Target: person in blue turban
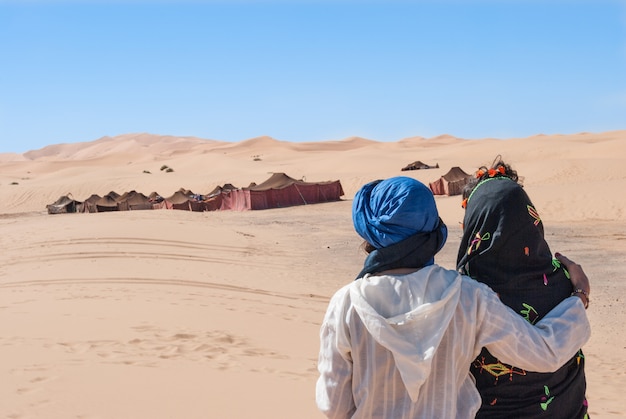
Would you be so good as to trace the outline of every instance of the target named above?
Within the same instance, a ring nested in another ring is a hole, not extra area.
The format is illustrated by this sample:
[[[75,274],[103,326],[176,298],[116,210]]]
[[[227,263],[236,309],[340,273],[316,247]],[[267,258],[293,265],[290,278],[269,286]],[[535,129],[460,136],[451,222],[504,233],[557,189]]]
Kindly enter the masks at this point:
[[[357,278],[337,291],[330,301],[321,327],[316,402],[319,409],[330,418],[474,418],[482,401],[468,367],[484,347],[504,361],[529,371],[547,372],[556,370],[590,338],[590,327],[582,300],[583,294],[589,293],[589,282],[581,267],[563,256],[558,258],[569,270],[574,287],[573,293],[533,326],[505,305],[489,287],[453,270],[444,268],[434,263],[435,254],[444,246],[447,236],[447,228],[439,216],[433,194],[425,185],[410,177],[396,177],[366,184],[355,195],[351,211],[355,230],[368,244],[369,253]]]

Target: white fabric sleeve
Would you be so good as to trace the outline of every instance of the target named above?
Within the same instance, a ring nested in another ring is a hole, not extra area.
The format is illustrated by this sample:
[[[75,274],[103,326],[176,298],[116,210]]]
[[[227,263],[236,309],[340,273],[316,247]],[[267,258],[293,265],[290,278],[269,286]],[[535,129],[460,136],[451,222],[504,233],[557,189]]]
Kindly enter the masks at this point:
[[[508,307],[504,305],[493,291],[486,286],[475,295],[483,301],[479,302],[477,348],[475,350],[477,355],[483,345],[501,361],[529,371],[542,372],[551,372],[556,370],[568,361],[590,339],[591,329],[582,301],[577,297],[567,297],[534,326]]]
[[[320,332],[320,349],[318,363],[318,370],[320,374],[316,386],[316,402],[319,410],[329,418],[336,419],[349,419],[356,409],[352,392],[352,361],[349,343],[345,338],[348,334],[345,322],[344,306],[347,302],[349,294],[346,288],[337,292],[330,302]]]

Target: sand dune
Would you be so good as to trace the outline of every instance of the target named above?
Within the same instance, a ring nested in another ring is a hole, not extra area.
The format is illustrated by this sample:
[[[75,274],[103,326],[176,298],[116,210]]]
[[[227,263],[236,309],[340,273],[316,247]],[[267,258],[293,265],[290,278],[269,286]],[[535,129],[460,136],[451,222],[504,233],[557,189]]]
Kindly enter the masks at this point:
[[[414,138],[392,143],[384,143],[353,137],[342,141],[298,144],[260,136],[237,144],[188,137],[182,138],[141,134],[99,139],[93,142],[54,145],[25,153],[26,161],[10,156],[1,161],[3,170],[0,176],[0,212],[40,211],[62,194],[71,193],[77,199],[84,199],[93,193],[104,194],[112,190],[119,192],[137,190],[146,193],[157,190],[167,195],[182,187],[204,193],[225,182],[240,186],[263,182],[272,172],[284,172],[295,178],[305,178],[310,181],[341,180],[348,200],[365,181],[399,174],[400,168],[415,160],[439,164],[439,169],[411,172],[413,176],[424,182],[433,181],[453,166],[459,166],[468,172],[491,162],[498,153],[516,166],[525,179],[526,186],[547,220],[622,220],[626,218],[622,197],[612,192],[626,188],[626,149],[624,145],[626,130],[599,134],[555,135],[503,140],[463,140],[446,135],[430,139]],[[164,164],[174,168],[174,173],[160,173],[159,168]],[[442,199],[442,205],[446,206],[455,199]]]
[[[538,135],[526,138],[466,140],[446,135],[433,138],[411,137],[388,144],[358,137],[315,143],[294,143],[263,137],[232,143],[188,137],[131,134],[75,144],[57,144],[22,154],[0,153],[0,317],[0,375],[0,418],[95,418],[320,418],[313,402],[319,327],[330,295],[359,271],[363,258],[350,218],[351,199],[358,188],[370,180],[399,175],[412,176],[424,182],[433,181],[455,165],[470,173],[500,154],[517,168],[545,224],[552,251],[560,251],[581,263],[593,281],[592,302],[589,312],[594,336],[585,348],[591,413],[593,418],[618,418],[626,415],[620,392],[626,383],[622,369],[626,361],[626,339],[623,332],[626,264],[626,131],[564,135]],[[267,179],[274,171],[310,181],[341,180],[346,195],[340,202],[261,211],[238,212],[136,211],[112,213],[47,215],[45,206],[68,192],[80,201],[92,195],[134,190],[166,196],[183,187],[203,194],[227,182],[240,187]],[[437,259],[443,266],[453,266],[461,233],[459,222],[463,216],[459,197],[437,196],[441,214],[450,230],[449,240]],[[400,168],[417,159],[440,168],[401,173]],[[162,164],[175,169],[170,174],[160,170]]]

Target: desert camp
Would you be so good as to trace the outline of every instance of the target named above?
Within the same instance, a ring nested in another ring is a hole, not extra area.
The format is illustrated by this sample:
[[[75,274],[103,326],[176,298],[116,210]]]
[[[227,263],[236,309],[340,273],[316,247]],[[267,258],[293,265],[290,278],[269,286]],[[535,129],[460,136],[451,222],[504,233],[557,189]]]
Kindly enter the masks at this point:
[[[83,202],[74,200],[70,194],[61,196],[53,203],[46,206],[49,214],[72,213],[86,213],[164,209],[186,210],[195,212],[226,210],[246,211],[314,204],[340,200],[344,193],[340,181],[309,182],[295,179],[284,173],[273,173],[268,179],[259,184],[252,182],[249,187],[238,188],[229,183],[216,187],[207,194],[198,194],[183,187],[165,198],[155,192],[146,195],[135,190],[119,194],[113,190],[101,197],[94,193]]]
[[[225,144],[208,141],[131,135],[74,145],[66,144],[38,151],[36,155],[0,156],[0,239],[4,244],[0,259],[3,317],[0,349],[4,362],[0,417],[95,417],[206,418],[209,411],[215,417],[320,419],[314,400],[320,325],[330,298],[338,287],[351,282],[363,266],[362,239],[355,233],[351,218],[352,197],[364,183],[394,176],[409,176],[429,185],[456,166],[471,174],[500,154],[515,166],[545,225],[552,252],[558,251],[582,264],[595,284],[589,313],[594,329],[590,343],[585,348],[591,417],[611,419],[625,417],[620,397],[626,352],[616,350],[610,366],[603,365],[603,353],[624,346],[624,307],[626,258],[624,195],[615,192],[626,188],[626,131],[479,141],[445,138],[393,143],[354,141],[302,144],[264,140]],[[435,195],[440,216],[449,229],[448,240],[437,257],[443,266],[455,267],[464,215],[460,196]],[[316,205],[299,181],[315,182],[338,179],[344,194],[339,200]],[[221,210],[228,193],[241,194],[244,210]],[[417,159],[429,164],[439,163],[439,169],[400,171],[404,164]],[[265,211],[252,210],[256,192],[265,193],[268,204],[284,206]],[[297,181],[291,188],[295,202],[259,189],[272,189]],[[138,201],[125,206],[117,200],[135,195]],[[150,199],[152,210],[142,210],[142,194]],[[49,215],[45,205],[53,203],[60,214]],[[241,393],[251,398],[250,403],[239,403]],[[164,164],[176,171],[158,170]],[[542,158],[551,155],[550,165]]]

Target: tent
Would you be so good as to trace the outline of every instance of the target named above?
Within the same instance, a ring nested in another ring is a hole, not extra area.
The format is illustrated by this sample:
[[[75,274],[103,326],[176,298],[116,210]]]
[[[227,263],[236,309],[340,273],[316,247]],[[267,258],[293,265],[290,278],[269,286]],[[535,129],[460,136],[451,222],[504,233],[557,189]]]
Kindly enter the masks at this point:
[[[144,210],[153,209],[153,204],[149,197],[139,192],[134,190],[123,194],[119,199],[118,206],[119,210]]]
[[[110,191],[109,193],[105,195],[105,196],[112,198],[117,201],[120,197],[121,195],[114,191]]]
[[[226,192],[239,189],[239,188],[230,183],[227,183],[222,186],[217,186],[210,192],[205,196],[209,198],[219,195],[223,192]]]
[[[102,197],[95,202],[96,212],[102,212],[117,211],[119,210],[118,205],[118,199],[120,195],[112,191]]]
[[[162,202],[153,204],[154,208],[158,209],[162,208],[167,209],[173,209],[195,211],[205,211],[205,206],[203,201],[199,199],[201,195],[195,195],[192,191],[182,188],[181,188],[172,195],[166,198],[164,198]]]
[[[214,192],[204,199],[203,203],[204,207],[203,211],[216,211],[222,209],[223,197],[221,188],[219,192]],[[231,191],[227,190],[223,193],[228,193]]]
[[[420,161],[416,161],[411,163],[401,169],[402,171],[417,170],[424,169],[439,168],[438,162],[435,166],[433,166],[429,165]]]
[[[181,189],[177,191],[169,197],[165,197],[161,203],[160,208],[169,209],[178,209],[191,210],[189,202],[192,199],[187,195],[184,192],[181,187]]]
[[[464,171],[459,167],[455,166],[437,180],[429,183],[429,186],[434,195],[458,195],[462,193],[464,186],[468,183],[472,176]]]
[[[82,209],[82,202],[74,200],[70,194],[59,197],[54,203],[53,203],[46,206],[49,214],[74,213]]]
[[[228,191],[223,189],[221,195],[222,201],[219,209],[244,210],[255,210],[284,207],[338,201],[344,193],[340,181],[310,182],[294,179],[283,173],[275,173],[269,178],[260,184],[244,188]]]
[[[229,208],[222,208],[223,202],[223,196],[228,195],[231,191],[235,191],[239,189],[231,183],[227,183],[222,186],[217,186],[210,192],[204,196],[203,203],[204,207],[204,211],[215,211],[225,209],[231,209]]]
[[[102,198],[97,194],[93,194],[83,202],[83,205],[82,212],[86,212],[93,213],[97,212],[96,202]]]

